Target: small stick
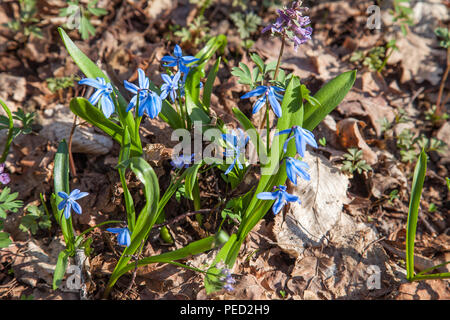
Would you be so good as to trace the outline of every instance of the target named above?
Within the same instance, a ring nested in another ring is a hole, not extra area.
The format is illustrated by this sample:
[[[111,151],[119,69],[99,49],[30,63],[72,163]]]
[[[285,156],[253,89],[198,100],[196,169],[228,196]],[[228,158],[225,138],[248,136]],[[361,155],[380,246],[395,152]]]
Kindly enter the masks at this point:
[[[441,100],[445,85],[450,69],[450,47],[448,48],[447,49],[447,54],[446,56],[447,60],[447,64],[446,69],[443,75],[440,86],[436,104],[436,113],[438,116],[442,116],[444,112],[443,107],[445,106],[445,102],[441,104]]]

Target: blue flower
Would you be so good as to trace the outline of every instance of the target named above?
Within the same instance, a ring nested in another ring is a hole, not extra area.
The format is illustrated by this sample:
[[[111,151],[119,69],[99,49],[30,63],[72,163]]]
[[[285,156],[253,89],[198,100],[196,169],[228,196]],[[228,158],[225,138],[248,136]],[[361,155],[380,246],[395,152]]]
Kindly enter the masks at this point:
[[[177,66],[179,68],[184,65],[185,66],[194,62],[198,61],[200,59],[193,57],[195,56],[183,56],[181,47],[179,45],[175,45],[174,52],[174,56],[164,56],[161,60],[161,61],[169,63],[163,66],[168,67],[173,67]]]
[[[174,168],[179,169],[184,168],[188,168],[191,163],[193,162],[195,155],[196,154],[192,154],[191,156],[186,155],[178,156],[174,155],[172,158],[172,161],[170,161],[171,164]]]
[[[221,270],[221,275],[223,276],[219,278],[219,279],[223,285],[223,288],[228,291],[230,292],[234,290],[233,286],[232,285],[236,283],[235,279],[232,276],[231,271],[227,268],[225,268]]]
[[[155,119],[161,110],[162,106],[162,101],[159,95],[149,89],[149,79],[145,75],[144,71],[139,68],[138,70],[139,80],[138,78],[139,87],[134,84],[124,80],[124,85],[127,90],[134,94],[125,112],[127,112],[136,106],[138,93],[139,93],[139,108],[138,116],[142,117],[145,111],[151,119]]]
[[[297,178],[300,177],[308,181],[310,180],[310,176],[306,171],[306,169],[310,169],[307,163],[297,159],[291,157],[287,157],[286,160],[286,169],[288,178],[291,180],[294,185],[297,185]]]
[[[261,96],[254,104],[252,113],[257,113],[266,102],[267,98],[268,98],[270,104],[274,112],[279,119],[282,115],[282,112],[280,104],[278,100],[282,101],[283,97],[280,93],[285,90],[281,88],[276,86],[258,86],[257,88],[249,92],[240,98],[245,99],[256,96]]]
[[[278,214],[286,203],[289,202],[297,202],[301,203],[300,198],[299,200],[298,196],[292,195],[286,192],[286,186],[281,185],[276,188],[277,190],[273,192],[262,192],[257,195],[257,198],[263,200],[276,200],[272,208],[274,215]]]
[[[76,201],[88,195],[88,193],[86,192],[82,192],[81,193],[79,189],[75,189],[68,195],[67,193],[63,192],[58,192],[58,196],[62,198],[63,199],[58,205],[58,210],[62,210],[64,207],[64,215],[67,220],[70,216],[72,207],[77,214],[81,214],[82,213],[82,209],[81,207]]]
[[[117,234],[118,234],[117,241],[118,239],[118,244],[122,246],[129,246],[131,242],[131,235],[129,230],[126,226],[125,228],[107,228],[107,231]]]
[[[232,285],[236,283],[236,281],[233,277],[230,269],[225,266],[223,260],[216,264],[216,268],[219,270],[218,279],[222,288],[230,292],[234,290],[233,286]]]
[[[222,137],[227,144],[226,151],[224,154],[227,158],[234,158],[232,163],[225,172],[225,175],[229,174],[234,167],[237,162],[239,169],[243,169],[240,159],[245,151],[246,144],[248,143],[249,139],[241,129],[238,129],[238,136],[233,129],[232,133],[222,134]]]
[[[291,139],[295,138],[296,148],[301,157],[305,157],[306,143],[316,148],[318,147],[312,132],[306,129],[304,129],[299,126],[294,126],[290,129],[282,130],[275,135],[288,134],[294,133],[285,142],[283,150],[286,152],[288,143]]]
[[[79,84],[83,85],[87,85],[93,87],[97,90],[91,96],[88,100],[92,105],[96,105],[100,99],[101,105],[101,109],[106,118],[109,118],[114,111],[115,110],[114,103],[111,97],[111,93],[113,93],[113,89],[110,83],[106,83],[104,78],[97,77],[96,80],[91,78],[86,78],[79,81]]]
[[[170,93],[170,95],[172,102],[176,102],[175,101],[177,97],[177,90],[179,86],[179,83],[181,75],[180,71],[178,71],[175,75],[171,77],[166,74],[162,74],[161,76],[164,82],[164,83],[161,87],[161,96],[160,94],[161,99],[166,99],[166,98]]]

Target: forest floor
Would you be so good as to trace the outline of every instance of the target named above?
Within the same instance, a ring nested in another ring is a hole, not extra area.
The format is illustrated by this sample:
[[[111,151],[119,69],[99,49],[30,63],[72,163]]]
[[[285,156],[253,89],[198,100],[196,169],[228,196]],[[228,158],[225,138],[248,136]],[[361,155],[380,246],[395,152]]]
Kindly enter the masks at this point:
[[[267,215],[250,234],[243,246],[233,271],[237,281],[235,291],[206,294],[202,275],[173,265],[159,264],[138,268],[135,280],[129,291],[131,273],[120,278],[110,296],[114,299],[450,299],[450,283],[447,279],[408,283],[405,269],[405,234],[412,177],[419,149],[412,141],[418,137],[425,143],[434,140],[450,146],[450,123],[432,110],[438,99],[442,76],[446,68],[446,50],[440,47],[433,29],[449,24],[449,1],[411,1],[415,20],[404,35],[389,13],[393,1],[382,1],[380,30],[367,28],[367,9],[374,1],[354,1],[305,1],[314,30],[312,39],[296,51],[288,45],[282,60],[283,69],[294,72],[313,94],[325,83],[342,72],[357,69],[357,78],[354,86],[344,100],[314,131],[316,139],[327,139],[314,153],[317,166],[317,196],[310,210],[317,210],[320,240],[308,242],[296,234],[292,218],[302,212],[293,208],[290,217]],[[249,89],[230,73],[241,62],[252,66],[249,54],[254,51],[269,62],[277,59],[282,41],[261,32],[263,27],[276,19],[276,12],[270,1],[235,1],[247,4],[246,9],[229,1],[214,1],[204,12],[205,22],[199,23],[200,10],[187,0],[169,1],[140,1],[100,0],[97,5],[108,10],[106,15],[91,18],[96,34],[83,41],[77,30],[67,31],[78,47],[119,83],[137,80],[136,68],[142,68],[156,85],[161,86],[161,57],[172,53],[175,44],[180,44],[186,53],[193,55],[202,48],[208,36],[225,34],[228,40],[211,99],[212,109],[226,124],[237,127],[230,108],[238,107],[250,117],[252,104],[239,98]],[[0,97],[14,111],[35,112],[31,133],[15,138],[5,165],[12,179],[8,186],[27,206],[40,204],[40,193],[47,201],[53,190],[53,163],[58,141],[68,138],[75,120],[68,106],[71,98],[82,95],[84,89],[75,80],[83,76],[65,49],[56,28],[66,21],[58,13],[67,5],[61,0],[37,0],[35,22],[27,22],[39,28],[43,38],[2,25],[21,18],[18,1],[3,0],[0,4]],[[15,213],[9,213],[3,227],[10,235],[13,244],[0,250],[0,299],[81,299],[78,292],[50,288],[58,252],[65,247],[61,232],[54,220],[50,229],[37,229],[35,234],[18,226],[29,211],[22,209]],[[79,120],[71,149],[77,173],[71,172],[71,186],[91,194],[79,201],[84,214],[74,216],[74,227],[79,232],[104,221],[124,218],[123,192],[116,167],[120,146]],[[415,246],[417,272],[450,259],[450,197],[445,178],[450,176],[450,150],[443,146],[438,151],[430,149]],[[97,227],[93,232],[86,292],[89,299],[99,299],[121,253],[113,235]],[[175,249],[212,233],[220,217],[205,215],[202,226],[192,217],[187,217],[168,226],[175,243],[161,241],[157,227],[152,231],[143,251],[143,257]],[[143,145],[170,153],[175,144],[170,138],[172,130],[162,120],[145,118],[141,131]],[[372,170],[345,174],[340,172],[346,151],[352,146],[363,150],[363,158]],[[216,202],[220,183],[207,177],[200,184],[204,208],[211,208]],[[171,168],[168,159],[153,159],[150,150],[148,156],[160,180],[161,189],[167,188]],[[168,221],[193,209],[192,201],[171,199],[165,211]],[[233,15],[241,12],[241,21],[250,11],[263,18],[244,38]],[[326,208],[326,185],[331,185],[340,196],[336,208]],[[188,265],[200,267],[212,261],[215,250],[191,258]],[[386,66],[379,72],[371,68],[384,59],[388,43],[394,39],[398,48],[388,57]],[[444,111],[448,111],[450,80],[443,85],[441,102]],[[52,79],[65,77],[67,88],[53,88]],[[131,191],[139,207],[139,186],[137,181]],[[371,288],[367,279],[378,274],[381,280]],[[90,145],[83,142],[82,129],[87,132]],[[5,129],[0,134],[0,146],[5,142]],[[251,120],[259,124],[261,120],[256,114]],[[233,231],[236,226],[231,222],[226,228]],[[331,226],[327,219],[336,219]]]

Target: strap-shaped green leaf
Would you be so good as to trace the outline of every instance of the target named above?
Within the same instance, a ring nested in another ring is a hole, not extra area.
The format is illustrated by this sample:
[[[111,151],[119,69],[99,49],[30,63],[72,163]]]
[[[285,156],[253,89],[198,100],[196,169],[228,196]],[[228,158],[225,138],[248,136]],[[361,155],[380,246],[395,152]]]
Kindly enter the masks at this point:
[[[126,247],[112,274],[107,286],[106,293],[106,296],[112,288],[112,287],[120,276],[133,255],[134,255],[139,248],[142,242],[145,241],[158,216],[159,186],[157,177],[152,167],[141,157],[135,157],[130,159],[130,168],[135,174],[137,178],[141,181],[144,186],[144,195],[147,202],[137,218],[133,232],[131,235],[131,241],[130,246]]]
[[[305,111],[303,127],[311,131],[341,102],[353,86],[356,78],[356,70],[352,70],[341,74],[328,82],[314,95],[314,99],[320,102],[320,106],[314,106],[310,103],[305,104]]]
[[[64,250],[59,253],[58,258],[55,269],[53,279],[53,290],[56,290],[61,284],[65,274],[67,268],[69,255],[69,251],[65,250]]]
[[[65,32],[62,28],[58,28],[60,35],[67,50],[74,61],[85,75],[89,78],[95,78],[99,77],[104,78],[106,82],[111,82],[110,80],[97,65],[84,54],[73,42],[70,38]],[[135,128],[135,124],[133,116],[131,112],[126,112],[127,103],[120,93],[114,88],[114,91],[118,98],[118,102],[119,106],[117,111],[122,124],[125,126],[127,126],[133,139],[134,144],[140,148],[139,154],[142,154],[142,149],[140,145],[140,141],[139,137],[134,137]]]
[[[131,233],[133,233],[136,219],[135,215],[135,211],[134,202],[131,194],[127,186],[125,175],[126,171],[126,167],[119,167],[118,170],[123,190],[124,190],[125,207],[126,209],[128,227]],[[128,130],[124,130],[125,133],[123,137],[122,145],[119,156],[119,163],[129,162],[130,157],[131,141],[129,132]]]
[[[68,147],[66,141],[62,140],[59,144],[55,157],[53,174],[54,179],[55,204],[57,215],[57,222],[60,223],[66,245],[70,253],[74,248],[74,236],[72,224],[72,219],[71,215],[68,220],[65,218],[63,213],[64,209],[59,211],[57,208],[58,204],[64,199],[58,196],[58,192],[64,192],[68,195],[70,193],[69,180],[69,160]]]
[[[186,197],[191,200],[194,200],[193,194],[193,190],[197,180],[197,175],[202,163],[196,163],[186,169],[186,173],[185,188]]]
[[[412,280],[414,276],[414,245],[415,241],[416,231],[420,201],[421,196],[427,168],[427,158],[426,154],[424,150],[422,150],[419,156],[415,169],[412,183],[410,204],[409,205],[406,235],[406,255],[407,277],[408,280]]]
[[[123,128],[106,118],[100,110],[92,105],[88,100],[84,98],[79,97],[77,98],[73,98],[70,103],[70,108],[73,113],[93,125],[100,129],[110,136],[120,144],[122,144],[123,138]],[[141,154],[141,147],[136,144],[136,140],[132,140],[131,149],[131,156],[137,156]]]
[[[219,57],[212,68],[211,69],[208,75],[203,91],[203,97],[202,95],[203,104],[206,109],[206,111],[209,115],[210,104],[212,91],[214,82],[216,78],[221,60],[221,57]]]
[[[224,35],[218,35],[218,36],[211,38],[207,43],[204,48],[198,52],[195,56],[196,58],[201,59],[195,63],[198,65],[203,67],[200,68],[203,68],[204,64],[212,57],[214,53],[219,49],[222,54],[227,44],[227,37]]]
[[[235,107],[232,109],[233,113],[245,131],[250,132],[254,132],[255,134],[256,135],[250,134],[250,139],[256,148],[259,156],[261,151],[261,161],[266,161],[267,155],[265,148],[265,145],[260,136],[258,132],[252,123],[245,115],[241,110]]]

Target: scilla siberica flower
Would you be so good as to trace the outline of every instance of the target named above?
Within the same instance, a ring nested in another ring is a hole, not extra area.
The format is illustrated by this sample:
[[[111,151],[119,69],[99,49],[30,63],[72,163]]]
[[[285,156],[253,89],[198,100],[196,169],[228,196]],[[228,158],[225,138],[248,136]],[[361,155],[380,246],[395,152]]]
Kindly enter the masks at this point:
[[[159,95],[149,89],[149,79],[145,75],[144,71],[139,68],[138,71],[138,79],[139,87],[134,84],[124,80],[124,87],[134,95],[129,104],[125,112],[127,112],[136,106],[138,94],[139,94],[138,116],[142,117],[145,111],[151,119],[155,119],[161,110],[162,106],[162,101]]]
[[[9,173],[4,173],[5,163],[1,163],[0,166],[0,183],[4,184],[5,185],[9,183],[10,182],[10,178],[8,174]]]
[[[298,196],[292,195],[286,192],[287,187],[282,185],[273,188],[277,191],[271,192],[262,192],[257,195],[257,198],[263,200],[275,200],[275,202],[272,208],[274,215],[278,214],[287,202],[297,202],[301,203],[300,198],[299,200]]]
[[[97,77],[96,80],[91,78],[86,78],[79,81],[79,84],[91,86],[97,89],[91,96],[88,100],[92,105],[96,105],[100,99],[101,105],[101,109],[106,118],[109,118],[115,110],[114,103],[111,97],[112,92],[113,94],[113,89],[110,83],[106,83],[104,78]]]
[[[177,97],[177,90],[179,86],[179,83],[181,75],[180,71],[178,71],[174,76],[170,77],[169,75],[165,74],[161,74],[162,80],[163,78],[164,83],[161,87],[161,93],[160,98],[164,100],[169,94],[173,103]]]
[[[191,163],[193,162],[195,155],[196,154],[191,154],[193,155],[186,155],[178,156],[174,155],[172,158],[172,162],[171,160],[170,163],[174,168],[179,169],[184,168],[188,168]]]
[[[309,167],[307,163],[292,157],[287,157],[286,160],[286,170],[288,178],[291,180],[294,185],[297,185],[297,178],[300,177],[308,181],[310,180],[310,175],[305,171],[310,168]]]
[[[283,97],[280,93],[285,90],[281,88],[276,86],[258,86],[257,88],[249,92],[241,97],[241,99],[245,99],[256,96],[261,96],[255,103],[253,107],[253,114],[259,111],[264,105],[268,99],[272,109],[278,118],[282,117],[282,112],[280,104],[278,100],[282,101]]]
[[[222,134],[223,140],[227,143],[226,152],[223,154],[228,158],[233,158],[233,162],[231,164],[225,172],[225,175],[229,174],[237,162],[239,169],[243,169],[243,165],[241,163],[241,158],[244,154],[246,145],[249,141],[249,137],[240,129],[238,129],[238,133],[234,130],[232,130],[232,133]]]
[[[264,33],[270,30],[273,34],[278,35],[285,37],[294,43],[294,49],[297,50],[298,46],[304,43],[308,40],[311,39],[311,35],[313,30],[310,26],[308,26],[311,22],[309,16],[303,16],[303,12],[307,11],[309,8],[301,7],[302,1],[294,1],[290,8],[285,8],[282,10],[278,9],[277,12],[279,16],[274,24],[271,24],[265,27],[262,31]]]
[[[190,64],[199,60],[200,59],[193,57],[195,56],[183,56],[181,47],[177,44],[176,43],[174,50],[174,56],[165,56],[160,60],[169,64],[163,65],[166,67],[178,67],[181,71],[181,67]]]
[[[291,139],[295,138],[295,142],[297,151],[301,157],[305,157],[306,143],[316,148],[318,147],[317,143],[312,132],[306,129],[304,129],[299,126],[293,126],[293,128],[280,131],[275,135],[288,134],[293,134],[286,141],[283,148],[284,152],[286,152],[288,143]]]
[[[64,207],[64,216],[67,220],[70,216],[72,207],[77,214],[81,214],[82,213],[82,209],[81,207],[76,201],[88,195],[88,193],[86,192],[82,192],[81,193],[79,189],[75,189],[68,195],[67,193],[63,192],[58,192],[58,196],[62,198],[63,199],[58,205],[58,210],[62,210]]]
[[[117,234],[118,234],[117,240],[119,245],[124,246],[129,246],[131,242],[131,235],[129,230],[126,226],[125,228],[107,228],[107,231]]]

